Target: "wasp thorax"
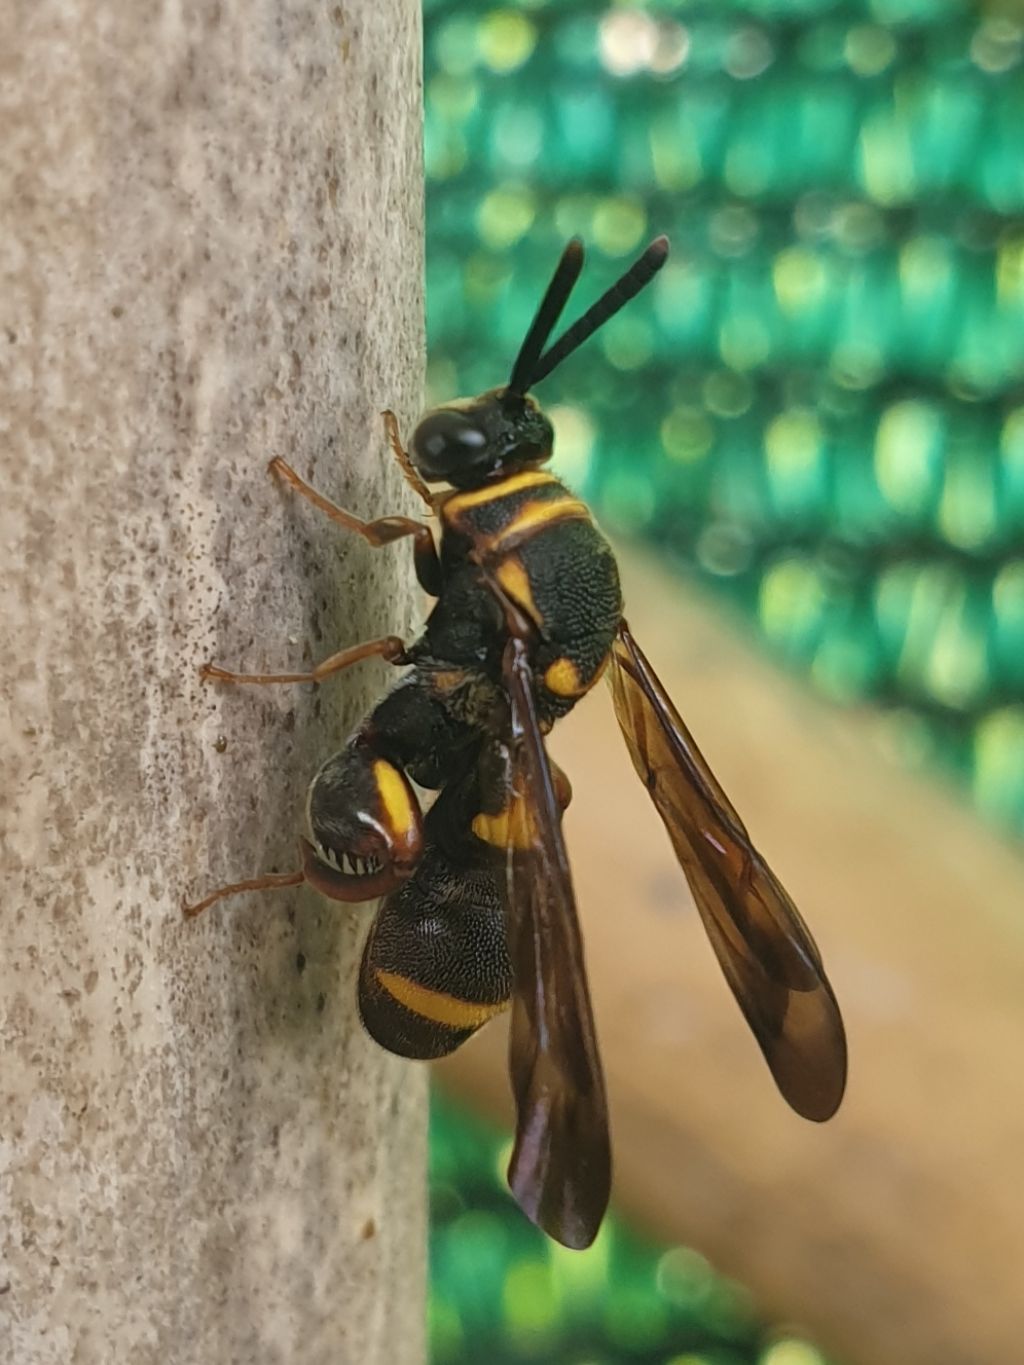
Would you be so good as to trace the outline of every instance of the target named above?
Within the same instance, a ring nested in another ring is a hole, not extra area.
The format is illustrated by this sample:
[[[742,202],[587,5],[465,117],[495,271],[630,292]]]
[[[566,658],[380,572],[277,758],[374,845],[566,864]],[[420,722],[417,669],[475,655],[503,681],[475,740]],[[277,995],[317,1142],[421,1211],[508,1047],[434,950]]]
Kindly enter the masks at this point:
[[[422,851],[422,814],[408,779],[399,769],[358,741],[334,756],[321,768],[311,784],[308,801],[309,842],[306,846],[305,869],[307,880],[329,898],[357,903],[390,893],[409,877]]]
[[[474,399],[456,401],[427,413],[413,433],[411,451],[413,462],[424,478],[431,482],[447,482],[458,488],[473,487],[489,479],[544,462],[551,456],[553,427],[531,397],[496,388]]]

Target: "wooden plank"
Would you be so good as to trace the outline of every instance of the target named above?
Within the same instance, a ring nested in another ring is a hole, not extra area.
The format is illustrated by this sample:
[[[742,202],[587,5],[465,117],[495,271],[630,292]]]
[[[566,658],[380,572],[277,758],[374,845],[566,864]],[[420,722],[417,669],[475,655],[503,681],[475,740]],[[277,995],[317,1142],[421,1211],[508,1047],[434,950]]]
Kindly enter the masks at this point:
[[[558,728],[550,747],[573,781],[575,798],[566,820],[612,1104],[618,1206],[661,1236],[691,1243],[752,1289],[763,1307],[804,1325],[849,1365],[974,1365],[1019,1358],[1024,1276],[1024,860],[942,787],[909,774],[887,760],[876,715],[831,709],[773,666],[718,618],[712,602],[631,558],[624,566],[631,624],[746,823],[811,924],[844,1012],[850,1040],[851,1082],[841,1114],[823,1127],[801,1121],[782,1102],[723,982],[662,829],[630,767],[604,688]],[[439,1070],[447,1085],[507,1116],[504,1030],[496,1025]]]

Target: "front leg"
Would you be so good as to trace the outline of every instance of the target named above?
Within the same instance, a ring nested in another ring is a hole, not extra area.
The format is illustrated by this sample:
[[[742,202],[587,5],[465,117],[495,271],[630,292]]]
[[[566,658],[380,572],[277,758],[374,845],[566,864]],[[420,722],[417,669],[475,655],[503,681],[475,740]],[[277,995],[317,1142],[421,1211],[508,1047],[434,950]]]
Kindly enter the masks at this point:
[[[425,591],[432,596],[439,596],[441,587],[441,570],[431,529],[427,524],[402,516],[392,516],[366,521],[341,508],[318,492],[280,457],[275,457],[269,464],[270,471],[337,523],[361,536],[375,549],[408,536],[414,537],[414,563],[418,580]]]
[[[407,482],[433,513],[436,509],[435,499],[426,485],[413,466],[411,458],[402,443],[396,417],[393,411],[387,409],[382,412],[389,444]]]

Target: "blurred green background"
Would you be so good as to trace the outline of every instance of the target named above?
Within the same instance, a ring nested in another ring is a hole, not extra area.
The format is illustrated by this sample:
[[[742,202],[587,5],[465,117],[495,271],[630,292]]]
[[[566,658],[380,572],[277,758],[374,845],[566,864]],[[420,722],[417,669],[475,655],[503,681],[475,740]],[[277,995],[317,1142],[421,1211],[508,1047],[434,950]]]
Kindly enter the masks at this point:
[[[1024,34],[1019,13],[940,0],[723,0],[629,5],[566,0],[510,5],[426,0],[425,43],[429,388],[435,401],[502,383],[561,247],[573,233],[585,238],[590,259],[569,317],[604,288],[657,232],[670,235],[673,256],[656,283],[544,384],[542,400],[557,422],[557,466],[611,529],[657,546],[663,559],[704,583],[778,657],[835,700],[876,706],[881,742],[902,761],[954,779],[982,816],[1014,835],[1024,833]],[[812,1365],[824,1358],[796,1335],[757,1324],[740,1289],[716,1279],[695,1251],[646,1249],[615,1226],[583,1257],[551,1247],[523,1223],[501,1189],[496,1140],[441,1103],[434,1117],[433,1348],[435,1362],[500,1362]]]
[[[606,1221],[595,1245],[586,1252],[572,1252],[549,1241],[512,1204],[504,1183],[511,1141],[435,1093],[431,1121],[431,1272],[430,1325],[432,1362],[482,1365],[755,1365],[825,1365],[825,1356],[797,1333],[759,1321],[742,1286],[716,1274],[697,1250],[678,1246],[656,1248],[631,1235],[614,1216]]]

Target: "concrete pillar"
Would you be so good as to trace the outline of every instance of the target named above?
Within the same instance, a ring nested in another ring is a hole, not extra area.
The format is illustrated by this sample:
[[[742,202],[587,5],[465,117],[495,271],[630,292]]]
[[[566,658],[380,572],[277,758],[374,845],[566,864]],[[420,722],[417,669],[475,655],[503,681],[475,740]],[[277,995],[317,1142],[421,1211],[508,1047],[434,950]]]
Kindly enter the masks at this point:
[[[202,661],[290,669],[369,636],[408,633],[417,613],[408,544],[372,552],[272,482],[266,461],[277,453],[358,514],[418,511],[385,444],[379,409],[394,406],[407,430],[422,397],[420,13],[416,0],[358,0],[332,6],[301,0],[33,0],[6,18],[0,68],[0,535],[4,580],[0,625],[0,769],[3,893],[0,899],[0,1362],[414,1365],[423,1360],[425,1074],[373,1046],[358,1026],[353,986],[367,910],[328,904],[304,889],[241,898],[187,924],[180,903],[222,881],[294,865],[306,781],[383,684],[387,666],[371,662],[321,688],[229,689],[201,685]]]

